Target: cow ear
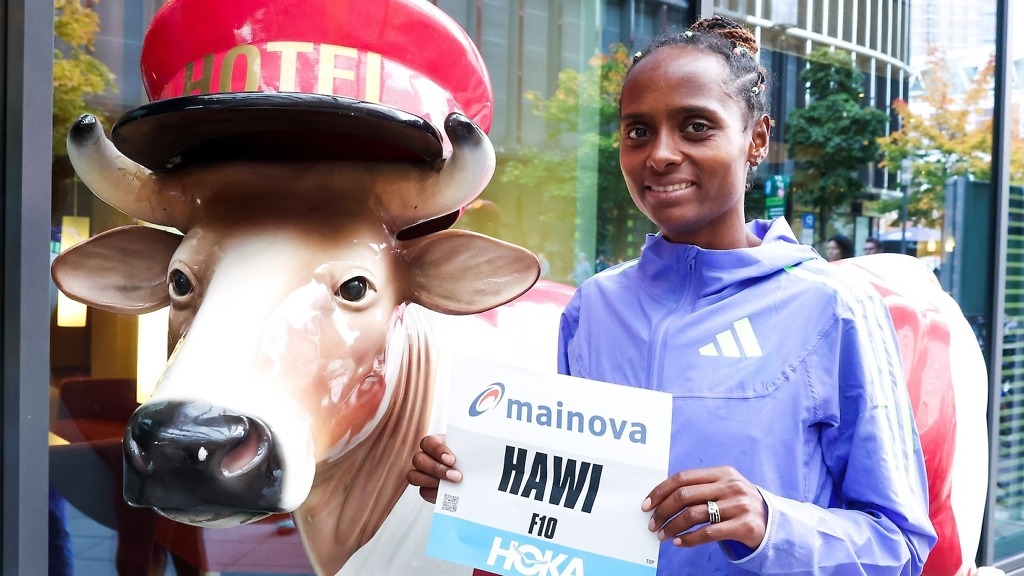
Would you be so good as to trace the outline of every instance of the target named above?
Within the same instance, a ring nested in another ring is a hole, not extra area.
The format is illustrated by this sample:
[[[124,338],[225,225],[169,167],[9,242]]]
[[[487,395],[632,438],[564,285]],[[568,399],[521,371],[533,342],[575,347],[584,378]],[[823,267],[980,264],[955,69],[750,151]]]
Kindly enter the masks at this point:
[[[76,245],[57,256],[51,267],[51,273],[58,288],[72,299],[100,309],[117,313],[142,314],[164,307],[170,302],[166,283],[167,267],[182,238],[180,235],[145,226],[126,226],[107,231]]]
[[[445,230],[402,244],[402,249],[410,270],[410,287],[409,300],[434,311],[449,314],[474,314],[505,304],[527,291],[539,279],[540,269],[538,260],[534,254],[524,248],[480,234],[462,230]]]

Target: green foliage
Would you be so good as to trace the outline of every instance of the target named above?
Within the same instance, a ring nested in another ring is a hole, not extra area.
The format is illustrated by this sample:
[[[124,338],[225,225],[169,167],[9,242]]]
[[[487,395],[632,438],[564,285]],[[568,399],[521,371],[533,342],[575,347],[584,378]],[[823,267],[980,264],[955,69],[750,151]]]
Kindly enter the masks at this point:
[[[899,170],[904,158],[912,159],[912,178],[908,203],[908,222],[933,227],[941,223],[945,207],[945,182],[953,176],[969,176],[977,180],[990,180],[993,123],[989,113],[992,103],[990,88],[994,80],[995,65],[992,59],[979,71],[962,93],[957,93],[953,80],[954,76],[949,63],[943,54],[933,50],[929,55],[927,71],[923,79],[926,88],[918,100],[922,112],[914,113],[906,101],[896,100],[893,107],[899,118],[900,129],[879,140],[883,157],[879,165],[892,171]],[[1012,121],[1010,178],[1015,184],[1024,181],[1024,143],[1020,136],[1017,121]],[[899,211],[901,199],[879,202],[878,210]]]
[[[883,111],[862,105],[863,76],[853,65],[849,54],[843,51],[820,48],[810,53],[808,66],[800,76],[807,85],[812,100],[807,107],[790,112],[786,125],[786,148],[798,165],[792,177],[792,186],[797,201],[818,210],[824,223],[835,207],[848,205],[864,195],[866,187],[859,174],[860,170],[878,159],[879,151],[878,138],[885,133],[887,117]],[[824,237],[825,226],[820,231]]]
[[[818,48],[809,55],[810,64],[800,75],[801,80],[806,83],[811,100],[819,100],[835,94],[848,95],[859,101],[863,85],[863,75],[852,65],[850,53],[839,50],[833,50],[826,48]]]
[[[628,257],[640,246],[628,245],[626,239],[633,221],[645,221],[634,206],[623,181],[618,162],[618,97],[630,60],[625,47],[619,44],[612,46],[608,54],[600,54],[593,57],[584,71],[568,69],[560,71],[555,93],[547,99],[535,92],[528,92],[523,96],[531,104],[531,111],[547,122],[547,143],[542,148],[524,148],[499,168],[499,182],[513,185],[523,192],[541,191],[550,200],[560,201],[562,209],[547,212],[540,217],[557,222],[574,217],[577,194],[597,190],[597,250]],[[595,169],[579,170],[581,162]],[[595,151],[596,157],[579,157]],[[565,145],[569,138],[573,145]]]
[[[93,48],[94,39],[99,30],[99,17],[92,9],[83,5],[80,0],[54,0],[55,19],[54,24],[55,40],[53,82],[53,155],[60,156],[66,154],[66,135],[73,121],[81,114],[88,111],[85,102],[86,96],[116,89],[115,77],[105,65],[89,54]]]
[[[550,124],[549,139],[556,140],[563,134],[579,134],[580,107],[597,110],[597,124],[603,129],[611,129],[617,144],[618,98],[621,86],[630,62],[625,46],[615,43],[607,55],[595,55],[589,62],[589,68],[582,72],[566,69],[559,72],[556,91],[550,98],[545,99],[537,92],[528,92],[523,96],[531,105],[532,111]]]

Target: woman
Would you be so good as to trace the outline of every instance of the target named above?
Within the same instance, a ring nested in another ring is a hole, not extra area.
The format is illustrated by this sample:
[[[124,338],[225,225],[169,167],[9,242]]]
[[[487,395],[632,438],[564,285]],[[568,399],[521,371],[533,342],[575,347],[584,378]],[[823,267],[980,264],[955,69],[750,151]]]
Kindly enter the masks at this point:
[[[561,317],[558,370],[574,376],[672,392],[674,400],[670,477],[652,489],[639,506],[652,516],[648,527],[662,542],[657,574],[918,574],[936,538],[927,515],[927,488],[922,457],[906,393],[891,321],[883,304],[869,289],[844,279],[809,247],[799,245],[785,220],[744,222],[743,200],[750,169],[767,156],[771,121],[767,113],[764,69],[757,63],[757,43],[749,32],[725,18],[702,20],[682,34],[664,36],[637,54],[620,93],[621,166],[632,200],[661,231],[648,237],[642,258],[615,267],[583,283]],[[436,498],[437,478],[461,479],[441,436],[425,437],[407,478],[428,501]]]
[[[847,237],[841,234],[837,234],[828,239],[826,246],[826,258],[831,262],[837,261],[842,259],[849,258],[854,256],[854,246],[852,241]]]

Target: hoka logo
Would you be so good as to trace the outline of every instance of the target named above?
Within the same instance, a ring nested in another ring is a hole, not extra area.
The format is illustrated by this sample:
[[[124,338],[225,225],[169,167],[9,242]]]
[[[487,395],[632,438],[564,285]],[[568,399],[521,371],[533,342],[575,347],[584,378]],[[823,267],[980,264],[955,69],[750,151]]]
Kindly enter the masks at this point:
[[[745,317],[734,322],[731,328],[717,334],[714,341],[699,348],[699,353],[703,356],[741,358],[761,357],[763,353],[757,338],[754,332],[749,318]]]
[[[571,558],[561,553],[556,554],[550,550],[542,550],[530,544],[519,544],[516,540],[511,540],[507,548],[502,546],[503,542],[501,537],[495,537],[487,560],[487,566],[496,567],[499,559],[503,560],[502,569],[507,571],[513,569],[525,576],[585,576],[583,559],[576,557]]]

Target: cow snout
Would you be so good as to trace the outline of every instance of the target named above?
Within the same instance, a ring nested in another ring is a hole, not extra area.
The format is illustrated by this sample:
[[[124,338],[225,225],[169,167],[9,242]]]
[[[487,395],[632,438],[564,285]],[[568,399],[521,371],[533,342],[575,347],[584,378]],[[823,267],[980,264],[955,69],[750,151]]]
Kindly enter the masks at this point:
[[[127,502],[136,506],[156,508],[162,514],[194,524],[223,522],[238,523],[254,520],[272,513],[285,511],[280,507],[283,470],[269,428],[259,420],[206,403],[165,401],[144,405],[135,412],[128,424],[123,442],[124,460],[124,495]]]

